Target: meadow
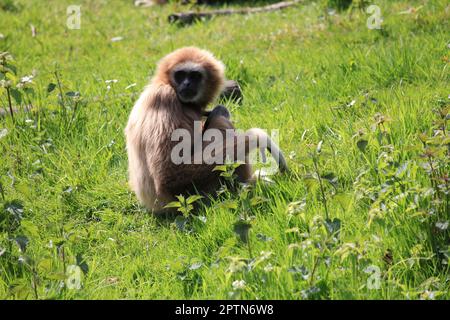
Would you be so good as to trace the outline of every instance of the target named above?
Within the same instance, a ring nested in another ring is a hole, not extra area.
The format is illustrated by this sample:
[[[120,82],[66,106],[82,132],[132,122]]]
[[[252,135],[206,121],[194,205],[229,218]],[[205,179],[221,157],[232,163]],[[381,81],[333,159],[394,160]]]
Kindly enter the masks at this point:
[[[367,2],[357,1],[350,8],[340,8],[335,1],[307,1],[281,11],[244,16],[233,15],[182,26],[167,22],[168,14],[190,8],[176,3],[144,8],[122,0],[75,1],[81,8],[81,26],[75,30],[67,28],[67,9],[74,1],[0,0],[0,184],[0,299],[450,299],[449,173],[450,156],[449,112],[450,6],[446,0],[374,1],[382,16],[381,29],[368,28]],[[191,44],[211,51],[227,65],[226,77],[239,81],[244,95],[242,102],[223,101],[231,111],[235,125],[243,130],[253,127],[279,130],[280,143],[292,172],[263,179],[253,186],[239,186],[239,193],[225,189],[194,214],[184,202],[184,214],[174,219],[158,219],[141,207],[127,184],[127,159],[123,132],[131,107],[153,73],[157,61],[172,50]],[[220,7],[239,7],[254,4],[243,0]],[[271,1],[254,1],[258,6]],[[19,110],[11,116],[10,107]]]

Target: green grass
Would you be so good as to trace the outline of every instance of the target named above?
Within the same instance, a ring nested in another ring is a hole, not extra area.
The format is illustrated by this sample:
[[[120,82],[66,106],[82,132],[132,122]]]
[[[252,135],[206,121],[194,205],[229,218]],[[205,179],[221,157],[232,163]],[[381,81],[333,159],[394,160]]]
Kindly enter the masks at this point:
[[[66,29],[66,7],[74,1],[1,1],[0,19],[0,50],[13,54],[19,76],[35,73],[31,113],[16,113],[14,124],[8,114],[0,120],[0,180],[5,196],[0,198],[0,298],[90,299],[235,299],[360,299],[449,298],[449,230],[435,225],[449,220],[448,197],[437,181],[449,171],[447,154],[431,155],[437,168],[429,174],[424,168],[419,133],[431,137],[439,117],[433,110],[449,102],[449,10],[448,1],[378,1],[384,20],[382,30],[369,30],[365,25],[369,15],[357,9],[328,15],[323,4],[310,2],[279,12],[245,16],[222,17],[183,28],[167,24],[167,14],[186,7],[171,4],[165,7],[137,8],[129,1],[77,1],[82,7],[81,30]],[[258,183],[249,196],[265,198],[263,202],[248,209],[239,195],[226,195],[200,210],[199,215],[206,217],[206,223],[192,217],[188,232],[180,231],[171,220],[158,220],[139,206],[127,185],[127,163],[123,131],[131,107],[162,56],[187,44],[209,49],[227,65],[227,77],[241,82],[245,98],[242,105],[228,103],[238,128],[256,127],[280,130],[280,146],[289,157],[292,174],[273,177],[274,183]],[[332,235],[325,228],[325,205],[314,174],[315,146],[323,140],[323,149],[317,161],[320,174],[331,173],[337,178],[336,195],[325,178],[325,194],[329,217],[341,221],[340,233]],[[249,240],[254,261],[250,262],[248,247],[235,234],[232,228],[241,213],[253,217]],[[79,290],[64,287],[64,270],[82,261],[88,266]],[[72,99],[66,96],[64,109],[57,100],[58,88],[47,94],[48,83],[56,83],[56,69],[64,92],[79,91],[82,98],[75,110]],[[370,279],[369,266],[379,267],[380,289],[370,289]],[[16,237],[25,235],[29,241],[25,252],[20,252]],[[0,87],[0,106],[8,109],[6,91]],[[305,205],[290,205],[299,212],[290,215],[287,210],[289,203],[304,200]],[[377,112],[391,119],[383,124],[374,124]],[[243,279],[246,288],[234,290],[232,282]],[[358,140],[368,141],[364,152],[357,147]],[[412,6],[419,9],[416,13],[398,14]],[[238,207],[229,209],[219,203],[227,200]],[[12,215],[23,207],[21,222]],[[105,80],[118,79],[107,91]],[[32,38],[30,23],[38,30]],[[109,41],[119,35],[123,41]],[[7,4],[16,3],[14,11]]]

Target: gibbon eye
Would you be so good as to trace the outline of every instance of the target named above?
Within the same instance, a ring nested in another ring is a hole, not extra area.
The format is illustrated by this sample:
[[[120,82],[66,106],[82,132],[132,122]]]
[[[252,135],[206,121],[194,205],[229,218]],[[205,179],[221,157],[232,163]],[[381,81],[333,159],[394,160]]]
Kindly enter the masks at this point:
[[[174,79],[176,83],[181,83],[186,77],[186,72],[184,71],[176,71],[174,74]]]

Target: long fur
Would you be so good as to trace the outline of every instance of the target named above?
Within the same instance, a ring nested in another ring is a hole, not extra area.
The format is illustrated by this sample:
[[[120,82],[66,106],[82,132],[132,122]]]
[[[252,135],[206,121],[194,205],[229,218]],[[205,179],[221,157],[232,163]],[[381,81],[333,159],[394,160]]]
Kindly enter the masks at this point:
[[[213,171],[215,164],[174,164],[171,160],[171,149],[179,142],[171,141],[172,132],[176,129],[185,128],[194,137],[194,130],[203,130],[194,127],[194,121],[201,121],[203,112],[207,105],[213,101],[221,91],[225,82],[224,71],[224,65],[213,56],[210,52],[193,47],[185,47],[177,50],[164,57],[159,63],[154,76],[133,107],[125,130],[127,150],[129,163],[129,186],[136,194],[140,202],[155,213],[162,210],[167,203],[174,200],[175,195],[199,191],[205,193],[210,193],[216,191],[220,185],[220,177],[218,172]],[[195,103],[185,104],[178,99],[175,89],[175,84],[171,82],[171,72],[177,65],[191,63],[201,66],[208,76],[200,98]],[[220,129],[225,137],[225,130],[234,128],[228,118],[221,116],[210,118],[208,128]],[[267,146],[281,155],[282,166],[285,166],[284,158],[276,145],[272,144],[269,137],[260,129],[251,129],[248,133],[268,140]],[[236,169],[239,180],[245,182],[250,181],[252,177],[250,164],[245,164]],[[233,144],[236,145],[237,133]],[[209,144],[204,143],[202,150]]]

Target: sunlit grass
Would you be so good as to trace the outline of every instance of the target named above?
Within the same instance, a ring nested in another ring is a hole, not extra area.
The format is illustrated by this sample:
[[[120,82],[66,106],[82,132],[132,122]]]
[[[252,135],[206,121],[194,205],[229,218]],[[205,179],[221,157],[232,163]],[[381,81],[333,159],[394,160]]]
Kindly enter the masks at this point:
[[[0,205],[0,298],[124,299],[218,299],[231,298],[254,299],[366,299],[449,298],[448,264],[442,262],[449,257],[448,196],[427,194],[439,177],[449,171],[447,154],[435,154],[433,159],[440,163],[439,171],[427,173],[419,134],[434,135],[439,117],[433,110],[448,107],[449,83],[449,9],[447,1],[378,1],[384,18],[383,30],[368,30],[365,11],[328,12],[322,3],[310,2],[284,11],[250,16],[222,17],[183,28],[167,24],[167,14],[186,8],[172,3],[166,7],[136,8],[131,1],[78,1],[82,9],[81,30],[66,29],[66,7],[74,1],[8,1],[18,9],[0,11],[0,51],[9,51],[14,58],[18,77],[36,73],[33,81],[32,112],[15,113],[15,124],[9,115],[6,91],[0,87],[0,107],[8,111],[0,120]],[[280,142],[293,173],[272,178],[275,182],[257,184],[246,199],[226,193],[199,211],[199,217],[188,221],[188,232],[179,231],[173,220],[158,220],[140,207],[127,185],[127,165],[123,129],[132,106],[162,56],[183,45],[195,45],[210,50],[227,65],[227,76],[240,82],[245,97],[241,105],[228,103],[238,128],[280,129]],[[66,289],[64,272],[70,264],[83,267],[80,289]],[[250,221],[250,250],[236,235],[233,227],[242,214]],[[370,266],[380,270],[380,288],[371,287]],[[48,92],[49,83],[57,84],[56,70],[65,100],[64,112],[58,97],[59,86]],[[19,252],[20,237],[27,236],[26,252]],[[323,194],[315,178],[326,175]],[[244,288],[232,288],[235,280],[245,280]],[[20,226],[11,218],[13,214],[22,216]],[[79,92],[80,98],[68,97],[65,92]],[[402,15],[410,6],[419,9]],[[317,145],[322,141],[322,150],[317,155]],[[37,29],[33,38],[30,24]],[[113,37],[124,38],[112,43]],[[325,200],[329,217],[326,221]],[[387,120],[380,124],[380,115]]]

